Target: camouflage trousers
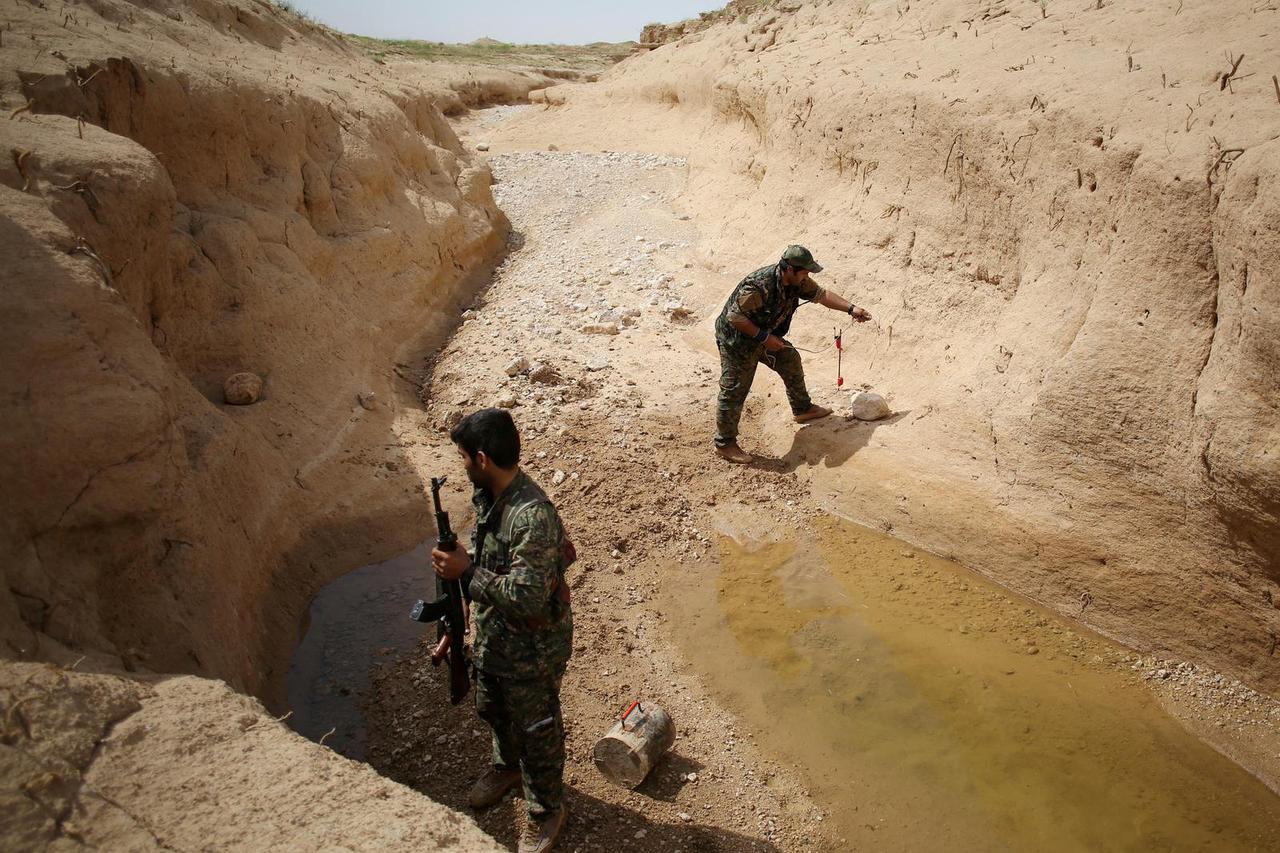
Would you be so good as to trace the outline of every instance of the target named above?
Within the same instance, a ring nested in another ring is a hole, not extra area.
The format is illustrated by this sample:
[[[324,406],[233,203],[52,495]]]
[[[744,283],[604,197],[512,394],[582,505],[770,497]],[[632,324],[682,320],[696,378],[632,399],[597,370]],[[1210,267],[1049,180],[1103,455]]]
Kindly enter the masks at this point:
[[[563,775],[565,759],[565,738],[558,690],[565,668],[560,668],[559,672],[549,677],[522,679],[496,676],[477,670],[475,684],[477,714],[491,727],[493,742],[493,764],[500,769],[520,769],[524,794],[530,816],[538,819],[560,808],[563,795]]]
[[[771,353],[766,352],[762,344],[751,342],[747,345],[740,343],[729,344],[718,338],[717,342],[720,354],[721,368],[717,408],[715,445],[722,447],[736,442],[744,403],[753,381],[757,367],[761,362],[772,369],[782,378],[793,414],[800,414],[811,408],[812,402],[806,388],[800,354],[790,347]]]

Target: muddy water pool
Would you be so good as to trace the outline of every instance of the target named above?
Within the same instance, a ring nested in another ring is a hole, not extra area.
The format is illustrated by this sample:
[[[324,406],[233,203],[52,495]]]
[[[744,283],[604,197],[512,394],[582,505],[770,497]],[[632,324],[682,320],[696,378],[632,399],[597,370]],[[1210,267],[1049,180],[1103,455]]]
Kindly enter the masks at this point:
[[[879,533],[830,516],[816,519],[807,535],[786,541],[754,540],[742,531],[773,529],[772,521],[727,509],[720,520],[719,564],[668,585],[670,622],[687,658],[767,751],[795,768],[851,850],[1039,851],[1280,850],[1280,800],[1259,781],[1190,734],[1165,713],[1125,663],[1126,651],[955,565]]]
[[[361,707],[371,682],[372,669],[380,660],[390,662],[416,645],[434,627],[413,622],[408,615],[416,598],[435,598],[433,575],[429,571],[429,546],[424,544],[405,554],[346,573],[322,589],[312,601],[302,638],[294,652],[286,681],[288,706],[293,711],[289,721],[297,732],[315,741],[325,738],[324,743],[349,758],[363,760],[365,756],[365,728]]]

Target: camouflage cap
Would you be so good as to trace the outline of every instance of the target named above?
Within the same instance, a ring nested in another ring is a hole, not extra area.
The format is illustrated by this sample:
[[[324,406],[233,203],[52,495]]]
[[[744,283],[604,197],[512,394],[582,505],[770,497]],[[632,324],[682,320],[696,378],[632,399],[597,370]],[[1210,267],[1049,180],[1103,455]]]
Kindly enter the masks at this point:
[[[812,273],[820,273],[824,268],[816,262],[808,249],[799,245],[790,245],[784,251],[781,261],[793,267],[806,270]]]

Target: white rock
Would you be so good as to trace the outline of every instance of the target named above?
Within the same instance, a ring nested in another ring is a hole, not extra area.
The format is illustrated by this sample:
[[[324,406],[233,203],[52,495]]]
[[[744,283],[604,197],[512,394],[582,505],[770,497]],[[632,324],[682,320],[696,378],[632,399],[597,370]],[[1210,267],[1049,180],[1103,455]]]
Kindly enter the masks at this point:
[[[367,410],[372,411],[378,409],[378,398],[375,392],[371,391],[363,391],[357,393],[357,400],[360,406]]]
[[[490,147],[488,143],[484,142],[480,142],[475,145],[476,150],[481,152],[488,151]]]
[[[870,392],[860,392],[853,399],[850,405],[850,415],[855,418],[866,421],[875,421],[889,416],[892,412],[887,402],[881,395]]]
[[[522,356],[511,361],[504,369],[504,371],[508,377],[513,377],[529,370],[530,365],[527,359]]]
[[[515,394],[511,392],[504,392],[497,397],[496,404],[499,408],[513,408],[518,404],[518,400]]]
[[[557,469],[553,474],[551,481],[553,485],[557,486],[563,483],[567,476],[565,472]]]
[[[592,356],[587,361],[585,366],[588,371],[593,372],[608,368],[610,363],[606,357],[602,356]]]

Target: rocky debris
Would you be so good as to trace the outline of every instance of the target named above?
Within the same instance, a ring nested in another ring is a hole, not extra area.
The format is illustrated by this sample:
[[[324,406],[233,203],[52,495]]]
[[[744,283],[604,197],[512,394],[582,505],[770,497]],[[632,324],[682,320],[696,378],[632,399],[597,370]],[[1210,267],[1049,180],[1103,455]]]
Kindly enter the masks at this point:
[[[379,406],[379,400],[376,393],[372,391],[361,391],[356,394],[358,404],[364,409],[370,411],[376,410]]]
[[[480,152],[486,152],[490,150],[490,145],[485,142],[479,142],[475,144],[475,149]]]
[[[679,300],[668,300],[663,307],[663,312],[671,321],[679,321],[691,318],[693,312]]]
[[[582,325],[579,331],[584,334],[609,335],[618,335],[620,332],[618,324],[614,322],[604,322],[600,323],[590,323]]]
[[[223,388],[225,401],[229,404],[236,405],[250,405],[259,400],[263,386],[263,381],[259,376],[251,372],[238,372],[230,376],[225,380]]]
[[[516,407],[519,402],[515,392],[506,391],[498,395],[495,401],[495,407],[510,409]]]
[[[529,381],[547,385],[557,385],[562,382],[562,378],[559,372],[551,364],[540,362],[534,364],[529,370],[528,377]]]
[[[527,358],[523,357],[519,357],[509,362],[504,369],[504,373],[509,377],[513,377],[526,372],[530,369],[530,364]]]
[[[553,473],[551,481],[553,486],[558,486],[565,482],[567,475],[563,470],[557,470]]]
[[[879,394],[864,391],[856,395],[851,402],[849,412],[851,417],[865,421],[876,421],[889,416],[892,412],[886,400]]]

